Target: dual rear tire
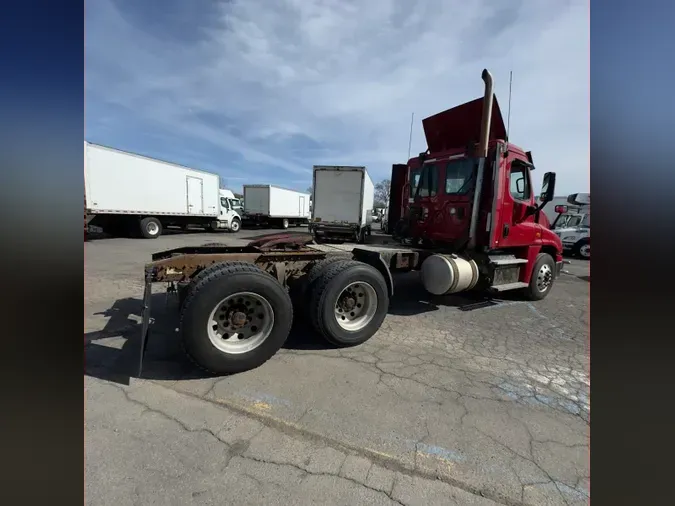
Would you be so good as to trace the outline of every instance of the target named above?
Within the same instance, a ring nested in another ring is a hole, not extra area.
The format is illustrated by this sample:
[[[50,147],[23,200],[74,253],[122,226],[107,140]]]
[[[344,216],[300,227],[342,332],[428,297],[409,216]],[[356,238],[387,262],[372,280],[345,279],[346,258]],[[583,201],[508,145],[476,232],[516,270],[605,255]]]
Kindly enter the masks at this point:
[[[182,344],[187,354],[198,366],[214,374],[228,374],[246,371],[262,365],[278,351],[287,339],[293,320],[293,305],[287,291],[274,277],[252,264],[244,262],[227,262],[209,266],[198,274],[189,285],[180,286]],[[387,312],[389,299],[386,282],[381,274],[369,265],[351,260],[338,259],[317,263],[307,276],[307,287],[302,297],[309,309],[309,318],[314,329],[334,346],[353,346],[365,342],[379,329]]]
[[[388,289],[382,274],[368,264],[351,260],[338,260],[316,268],[321,268],[308,288],[309,316],[312,326],[327,341],[335,346],[342,347],[358,345],[368,340],[380,327],[387,313],[389,302]]]

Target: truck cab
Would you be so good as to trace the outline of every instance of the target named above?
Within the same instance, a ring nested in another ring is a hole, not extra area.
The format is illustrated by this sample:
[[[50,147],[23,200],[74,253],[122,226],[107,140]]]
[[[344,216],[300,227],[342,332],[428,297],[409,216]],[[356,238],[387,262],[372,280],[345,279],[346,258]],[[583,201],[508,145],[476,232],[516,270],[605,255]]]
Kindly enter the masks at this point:
[[[558,215],[551,227],[553,232],[561,239],[564,250],[589,261],[590,259],[590,194],[573,194],[568,197],[568,203],[576,207],[571,211],[567,206],[562,205],[555,208]]]
[[[241,215],[243,208],[239,199],[235,197],[234,193],[227,189],[220,189],[219,192],[220,207],[218,220],[216,224],[216,228],[221,229],[226,229],[232,232],[238,232],[241,228]]]
[[[532,275],[532,268],[539,253],[545,253],[554,259],[558,272],[562,264],[562,243],[560,237],[550,229],[550,223],[540,209],[554,197],[555,173],[546,173],[540,198],[534,193],[533,174],[535,168],[532,153],[508,141],[504,124],[498,103],[486,81],[486,93],[483,97],[442,112],[422,120],[428,147],[427,151],[409,160],[403,177],[401,167],[392,170],[392,184],[398,179],[398,188],[392,187],[392,194],[399,192],[404,216],[396,228],[396,235],[405,242],[471,256],[508,254],[529,267],[519,269],[517,282],[528,283]]]

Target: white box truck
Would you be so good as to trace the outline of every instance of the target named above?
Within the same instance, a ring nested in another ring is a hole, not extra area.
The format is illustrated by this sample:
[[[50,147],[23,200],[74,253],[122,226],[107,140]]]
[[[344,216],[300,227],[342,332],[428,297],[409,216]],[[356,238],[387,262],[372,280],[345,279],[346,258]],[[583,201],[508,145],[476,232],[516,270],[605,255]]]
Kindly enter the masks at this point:
[[[309,223],[310,215],[310,194],[288,189],[273,185],[255,185],[243,185],[244,197],[244,219],[246,223],[261,224],[265,223],[269,225],[287,228],[291,225],[297,226]]]
[[[312,218],[309,228],[317,242],[327,239],[335,239],[340,240],[351,239],[361,243],[365,241],[365,237],[371,234],[372,220],[372,215],[374,204],[374,185],[365,167],[359,166],[313,166],[313,177]]]
[[[85,216],[85,233],[89,225],[99,227],[106,232],[118,235],[149,238],[158,238],[165,227],[174,226],[185,228],[189,225],[196,225],[215,230],[223,229],[236,232],[241,228],[241,216],[236,212],[231,199],[235,196],[228,190],[220,189],[220,180],[217,174],[201,171],[84,141]]]

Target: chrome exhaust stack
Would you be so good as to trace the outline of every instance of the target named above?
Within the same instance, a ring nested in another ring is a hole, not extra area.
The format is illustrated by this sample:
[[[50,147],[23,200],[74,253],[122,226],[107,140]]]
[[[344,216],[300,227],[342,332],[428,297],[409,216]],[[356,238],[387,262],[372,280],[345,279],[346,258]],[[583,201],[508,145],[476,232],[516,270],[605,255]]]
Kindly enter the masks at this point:
[[[494,88],[493,77],[487,69],[483,69],[481,76],[485,84],[480,137],[477,155],[479,159],[473,198],[469,235],[468,248],[473,249],[476,245],[476,235],[479,213],[479,207],[481,199],[486,159],[488,152],[488,146],[494,98]]]
[[[494,90],[493,78],[490,72],[486,69],[483,69],[481,77],[485,83],[485,87],[482,114],[480,139],[478,149],[478,156],[483,158],[487,157],[489,136],[491,124],[492,112],[494,97],[493,88]]]

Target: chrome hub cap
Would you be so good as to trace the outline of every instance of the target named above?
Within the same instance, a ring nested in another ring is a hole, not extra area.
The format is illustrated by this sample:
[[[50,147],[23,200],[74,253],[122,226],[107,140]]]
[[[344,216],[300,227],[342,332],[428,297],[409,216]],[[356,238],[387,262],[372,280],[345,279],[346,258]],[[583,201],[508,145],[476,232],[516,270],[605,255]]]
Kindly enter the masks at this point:
[[[371,322],[375,315],[377,308],[377,295],[374,289],[370,284],[362,282],[356,282],[347,286],[339,295],[335,307],[334,312],[337,323],[345,330],[353,332],[358,331],[364,328]]]
[[[159,232],[159,228],[157,224],[153,222],[151,222],[147,224],[146,229],[149,235],[155,235]]]
[[[590,256],[590,244],[586,244],[582,246],[581,246],[580,250],[579,250],[582,257],[587,258],[591,257]]]
[[[257,294],[249,292],[241,292],[229,296],[216,305],[208,320],[207,327],[208,336],[212,344],[221,351],[230,354],[237,354],[249,352],[262,344],[270,334],[274,325],[274,312],[269,302],[263,297]]]
[[[548,264],[541,265],[541,267],[537,275],[537,287],[540,292],[544,292],[551,286],[553,277],[553,272],[551,268]]]

